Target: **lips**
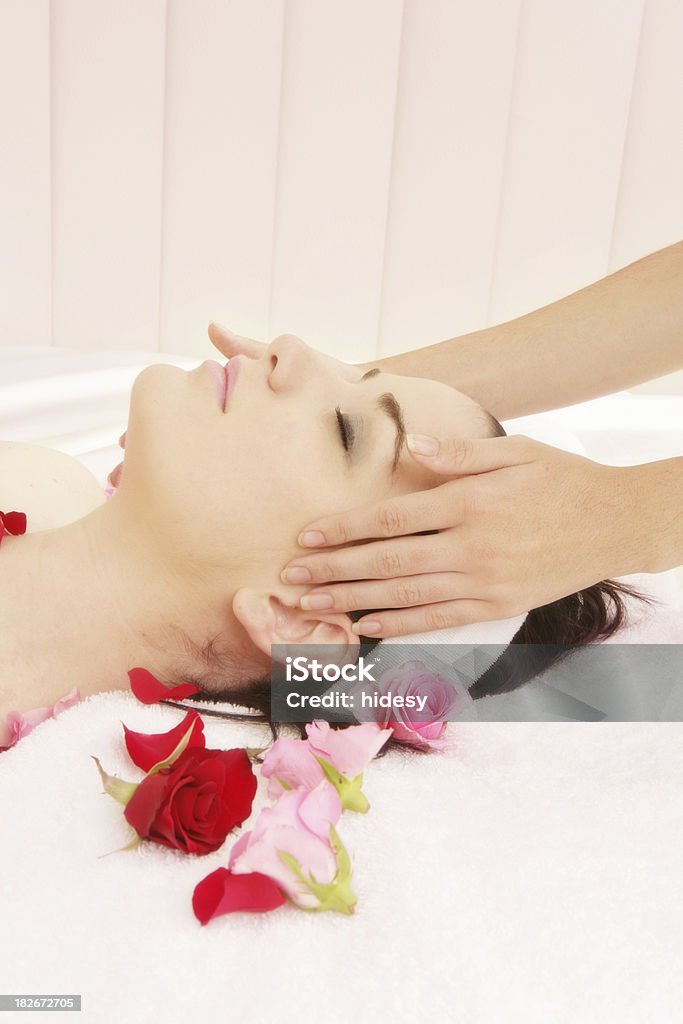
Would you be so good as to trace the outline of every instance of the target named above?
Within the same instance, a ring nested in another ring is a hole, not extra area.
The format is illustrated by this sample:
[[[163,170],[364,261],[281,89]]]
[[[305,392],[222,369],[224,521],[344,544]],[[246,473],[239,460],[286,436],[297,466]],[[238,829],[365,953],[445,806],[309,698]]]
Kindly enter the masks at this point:
[[[231,358],[225,368],[227,384],[224,407],[224,412],[228,409],[231,397],[235,389],[240,369],[239,357],[236,356]]]
[[[222,412],[224,408],[227,385],[225,367],[213,360],[205,360],[201,365],[200,369],[206,369],[210,371],[214,379],[216,392],[216,398]]]

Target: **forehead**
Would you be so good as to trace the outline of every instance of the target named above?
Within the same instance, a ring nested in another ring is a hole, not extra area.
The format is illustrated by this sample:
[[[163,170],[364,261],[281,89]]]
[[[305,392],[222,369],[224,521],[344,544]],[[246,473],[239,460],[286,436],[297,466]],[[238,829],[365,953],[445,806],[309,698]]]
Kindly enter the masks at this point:
[[[424,378],[381,373],[365,385],[373,387],[373,396],[388,391],[392,392],[402,408],[406,431],[410,433],[417,433],[442,435],[447,434],[459,437],[473,437],[482,436],[484,429],[484,417],[480,406],[466,395],[443,383]]]

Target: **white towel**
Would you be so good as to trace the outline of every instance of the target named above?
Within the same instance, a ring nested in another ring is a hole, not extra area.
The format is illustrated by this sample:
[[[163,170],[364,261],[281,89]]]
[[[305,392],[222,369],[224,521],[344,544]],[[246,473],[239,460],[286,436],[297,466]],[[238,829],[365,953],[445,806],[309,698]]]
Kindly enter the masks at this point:
[[[338,829],[353,858],[357,911],[348,919],[333,914],[309,915],[286,906],[266,916],[232,915],[200,927],[190,908],[193,885],[226,861],[233,838],[209,857],[189,857],[152,845],[102,858],[132,836],[118,804],[103,792],[92,754],[108,772],[136,781],[142,774],[127,759],[119,719],[138,731],[168,730],[183,716],[176,708],[140,705],[129,692],[99,694],[42,725],[0,757],[0,990],[16,994],[83,994],[82,1018],[100,1024],[207,1023],[217,1019],[332,1024],[429,1021],[438,1024],[545,1024],[549,1021],[675,1021],[683,998],[683,977],[675,964],[683,925],[680,850],[683,843],[683,732],[677,723],[586,723],[466,722],[453,724],[454,743],[447,753],[423,756],[393,751],[369,766],[363,787],[372,805],[368,815],[344,814]],[[28,407],[3,438],[49,443],[79,457],[91,449],[93,470],[102,482],[117,460],[116,438],[126,424],[123,388],[115,406],[93,426],[107,434],[81,446],[76,424],[32,426]],[[205,719],[208,746],[262,745],[270,734],[263,726]],[[514,619],[491,640],[491,624],[438,634],[438,642],[507,643],[520,624]]]
[[[104,793],[91,754],[110,772],[132,780],[141,778],[124,751],[120,719],[133,729],[151,732],[169,728],[182,716],[175,708],[140,705],[130,693],[111,693],[89,699],[41,726],[0,758],[2,840],[0,844],[1,986],[4,993],[83,994],[83,1019],[103,1024],[229,1020],[276,1021],[288,1024],[439,1021],[445,1024],[545,1024],[549,1021],[674,1021],[683,997],[683,978],[672,953],[680,944],[683,898],[679,856],[683,840],[683,735],[679,724],[498,723],[457,723],[455,747],[447,754],[423,755],[391,752],[368,767],[363,785],[372,806],[367,815],[344,814],[338,829],[353,858],[357,911],[352,917],[309,915],[286,906],[266,916],[231,915],[200,927],[191,910],[192,888],[202,877],[226,862],[232,836],[220,851],[200,859],[144,843],[138,850],[101,857],[132,837],[119,805]],[[206,720],[209,746],[256,745],[268,739],[264,727]]]

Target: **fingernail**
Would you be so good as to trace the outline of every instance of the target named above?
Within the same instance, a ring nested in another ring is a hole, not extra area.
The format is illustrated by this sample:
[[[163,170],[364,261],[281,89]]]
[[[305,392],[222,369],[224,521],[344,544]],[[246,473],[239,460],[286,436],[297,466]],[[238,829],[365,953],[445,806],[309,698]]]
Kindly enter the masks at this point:
[[[374,621],[368,621],[364,622],[352,623],[352,631],[357,634],[366,635],[374,634],[380,632],[382,628],[381,623]]]
[[[300,566],[295,566],[284,570],[281,577],[283,582],[292,583],[305,583],[311,581],[311,573],[307,568]]]
[[[333,597],[329,594],[322,594],[315,594],[302,596],[300,600],[300,604],[303,609],[318,610],[327,609],[333,607],[334,601]]]
[[[300,546],[309,547],[316,547],[325,543],[325,536],[321,531],[315,530],[308,530],[299,535],[298,542]]]
[[[424,435],[408,434],[406,440],[407,447],[412,451],[418,454],[429,456],[435,455],[438,450],[438,442],[433,438]]]

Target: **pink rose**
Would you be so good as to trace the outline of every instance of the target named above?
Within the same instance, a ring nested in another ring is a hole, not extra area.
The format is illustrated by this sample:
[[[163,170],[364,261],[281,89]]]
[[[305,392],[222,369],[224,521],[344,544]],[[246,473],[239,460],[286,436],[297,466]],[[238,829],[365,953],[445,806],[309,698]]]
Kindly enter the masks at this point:
[[[52,710],[52,712],[55,717],[62,712],[79,703],[81,699],[79,691],[77,688],[72,688],[66,695],[56,702]]]
[[[356,901],[349,887],[350,863],[334,828],[341,814],[341,803],[333,787],[324,781],[310,792],[302,788],[283,792],[275,804],[261,811],[252,830],[241,837],[231,850],[228,867],[234,874],[259,872],[273,879],[290,900],[302,909],[313,910],[333,909],[349,913]]]
[[[374,689],[382,695],[409,697],[427,697],[422,711],[409,707],[379,707],[374,710],[375,720],[392,726],[394,738],[401,742],[425,749],[441,749],[447,745],[443,737],[449,715],[458,705],[471,703],[471,698],[458,692],[451,681],[439,674],[429,671],[421,661],[413,660],[405,663],[398,668],[386,670],[374,685]]]
[[[80,702],[80,694],[77,688],[73,688],[69,693],[55,703],[52,708],[44,707],[36,708],[24,713],[15,711],[9,712],[6,716],[6,725],[10,735],[6,748],[11,747],[28,734],[39,724],[49,719],[57,716],[63,711]]]
[[[277,739],[266,755],[261,767],[261,775],[268,779],[268,796],[275,800],[284,790],[302,787],[310,792],[325,779],[334,786],[340,798],[342,808],[364,813],[369,809],[369,803],[361,790],[362,774],[369,762],[386,742],[391,734],[391,729],[383,728],[372,722],[333,731],[325,720],[306,724],[307,740]]]
[[[306,740],[279,738],[272,745],[265,756],[260,769],[262,776],[268,779],[267,791],[269,798],[275,799],[286,790],[301,787],[308,791],[315,789],[325,778],[323,770],[312,754],[310,746]]]
[[[310,747],[313,752],[328,761],[342,774],[351,780],[363,772],[368,764],[384,745],[391,735],[391,729],[381,728],[378,724],[370,722],[337,730],[331,729],[328,721],[315,721],[305,726]]]

